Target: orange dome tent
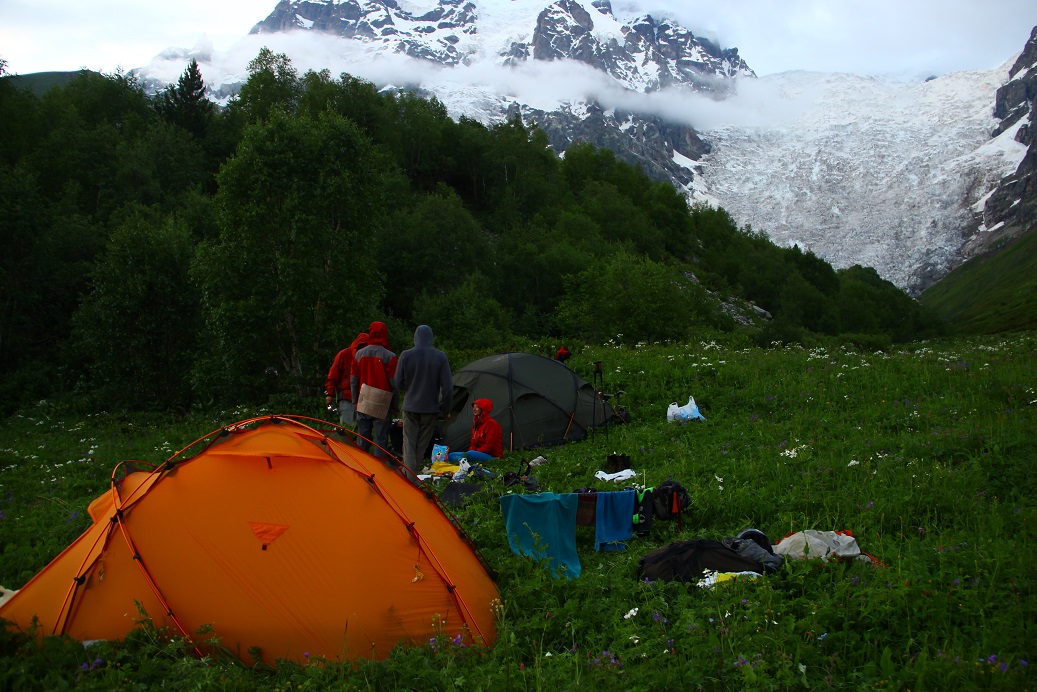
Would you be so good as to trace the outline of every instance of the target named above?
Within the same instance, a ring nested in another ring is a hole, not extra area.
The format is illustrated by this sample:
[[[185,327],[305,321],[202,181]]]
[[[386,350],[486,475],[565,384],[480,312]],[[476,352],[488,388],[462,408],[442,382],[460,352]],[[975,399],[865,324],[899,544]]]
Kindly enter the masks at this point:
[[[244,661],[248,654],[270,664],[278,660],[385,658],[397,643],[414,644],[438,635],[489,645],[496,639],[492,609],[499,593],[475,551],[433,496],[407,478],[402,464],[393,469],[354,446],[341,430],[321,421],[301,417],[269,416],[239,422],[200,439],[153,470],[124,472],[130,464],[121,464],[113,474],[112,489],[89,505],[94,524],[0,608],[0,617],[27,631],[36,615],[42,634],[65,634],[80,640],[124,638],[133,628],[140,604],[155,624],[187,636],[210,624],[222,646]],[[203,450],[189,458],[187,452],[204,442]]]

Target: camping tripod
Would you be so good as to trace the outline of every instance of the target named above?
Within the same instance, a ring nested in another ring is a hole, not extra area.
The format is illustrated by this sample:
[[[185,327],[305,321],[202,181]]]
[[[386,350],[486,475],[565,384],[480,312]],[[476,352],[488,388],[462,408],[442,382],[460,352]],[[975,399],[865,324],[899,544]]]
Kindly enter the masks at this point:
[[[604,392],[603,370],[601,361],[595,361],[592,381],[595,392],[596,400],[593,405],[592,412],[592,436],[597,428],[597,418],[598,400],[600,402],[602,421],[606,436],[608,442],[608,432],[610,424],[614,416],[618,417],[621,421],[626,422],[618,403],[619,397],[626,392],[619,390],[611,394]],[[614,397],[616,401],[612,406],[611,415],[609,411],[609,400]]]
[[[602,361],[595,361],[593,366],[592,383],[595,393],[595,400],[592,412],[592,431],[596,431],[597,425],[598,400],[601,406],[602,421],[605,427],[606,441],[608,441],[608,420],[606,408],[606,401],[608,395],[604,394],[603,371]]]

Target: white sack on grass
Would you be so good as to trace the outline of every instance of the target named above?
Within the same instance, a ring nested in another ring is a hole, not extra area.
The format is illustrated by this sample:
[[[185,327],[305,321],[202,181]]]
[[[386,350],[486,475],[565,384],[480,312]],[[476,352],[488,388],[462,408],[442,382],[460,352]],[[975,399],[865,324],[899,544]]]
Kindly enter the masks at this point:
[[[774,553],[791,560],[798,559],[819,559],[824,562],[833,558],[839,560],[857,560],[872,561],[869,557],[863,554],[856,540],[853,536],[831,531],[806,530],[789,535],[773,546]]]

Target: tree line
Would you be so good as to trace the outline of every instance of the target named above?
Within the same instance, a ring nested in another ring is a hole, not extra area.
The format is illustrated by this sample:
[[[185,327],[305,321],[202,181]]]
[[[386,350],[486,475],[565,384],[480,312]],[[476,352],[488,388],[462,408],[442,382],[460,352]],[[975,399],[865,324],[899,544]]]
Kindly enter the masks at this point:
[[[913,300],[867,267],[836,270],[810,252],[776,246],[761,234],[737,227],[725,210],[690,204],[671,184],[656,181],[607,150],[579,143],[557,157],[544,134],[517,118],[494,126],[450,116],[441,101],[409,92],[384,92],[347,74],[309,71],[300,76],[287,57],[264,48],[251,63],[239,94],[220,108],[207,99],[198,65],[192,61],[176,84],[151,97],[131,75],[84,72],[39,96],[0,78],[0,219],[5,243],[0,262],[0,408],[7,411],[32,400],[70,394],[101,407],[180,407],[207,401],[237,402],[319,387],[332,356],[373,319],[386,320],[404,349],[415,324],[433,324],[439,346],[489,349],[543,337],[580,341],[691,339],[707,330],[745,330],[760,343],[802,339],[811,334],[850,335],[879,344],[937,334],[942,325]],[[721,303],[731,298],[753,303],[773,316],[760,327],[739,327]]]

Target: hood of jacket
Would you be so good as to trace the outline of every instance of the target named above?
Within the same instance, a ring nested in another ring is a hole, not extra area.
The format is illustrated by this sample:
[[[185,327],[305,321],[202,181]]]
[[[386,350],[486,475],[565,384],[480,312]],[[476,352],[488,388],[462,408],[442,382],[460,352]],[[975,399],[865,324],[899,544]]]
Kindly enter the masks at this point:
[[[479,406],[481,410],[483,416],[488,416],[492,413],[493,409],[493,403],[491,400],[484,398],[479,398],[481,399],[476,399],[473,403]]]
[[[384,322],[376,321],[371,323],[368,332],[369,337],[368,341],[368,345],[379,345],[389,349],[387,328]]]
[[[354,353],[368,344],[369,340],[369,336],[367,332],[363,332],[358,335],[352,343],[350,347],[354,349]]]
[[[414,346],[418,348],[432,348],[434,341],[433,330],[427,325],[421,325],[416,328],[414,335]]]

